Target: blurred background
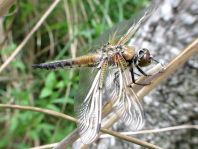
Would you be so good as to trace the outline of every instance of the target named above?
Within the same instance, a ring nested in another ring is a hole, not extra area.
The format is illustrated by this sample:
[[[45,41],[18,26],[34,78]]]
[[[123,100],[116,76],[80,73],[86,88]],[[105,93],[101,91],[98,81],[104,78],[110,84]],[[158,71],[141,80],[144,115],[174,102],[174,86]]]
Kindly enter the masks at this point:
[[[123,20],[127,20],[140,13],[143,8],[151,2],[147,0],[86,0],[82,1],[74,0],[61,0],[35,33],[31,37],[27,43],[12,61],[0,74],[0,103],[8,104],[27,105],[49,109],[74,116],[74,98],[78,93],[78,87],[79,75],[78,71],[70,70],[58,70],[54,71],[40,70],[32,70],[32,64],[69,58],[85,53],[94,47],[98,47],[106,37],[100,35]],[[198,5],[196,0],[189,1],[181,0],[164,0],[159,7],[158,13],[147,21],[130,43],[149,48],[159,61],[166,63],[180,53],[182,49],[198,37],[198,32],[197,28],[198,22]],[[145,128],[158,128],[184,124],[198,124],[198,58],[196,55],[190,60],[171,77],[143,100],[147,119]],[[76,128],[74,123],[43,114],[30,111],[23,111],[0,108],[0,137],[0,148],[16,148],[20,149],[53,143],[61,140]],[[54,1],[50,0],[43,1],[35,0],[25,0],[21,1],[17,0],[11,0],[11,6],[6,12],[6,7],[0,11],[0,64],[2,65],[15,50],[39,20],[44,13]],[[164,148],[178,148],[189,149],[198,147],[198,135],[197,130],[180,130],[182,131],[169,132],[158,134],[154,134],[136,135],[141,139],[158,145]],[[115,148],[141,148],[125,142],[113,138],[102,139],[91,147],[95,148]],[[114,129],[125,130],[119,124],[115,124]]]

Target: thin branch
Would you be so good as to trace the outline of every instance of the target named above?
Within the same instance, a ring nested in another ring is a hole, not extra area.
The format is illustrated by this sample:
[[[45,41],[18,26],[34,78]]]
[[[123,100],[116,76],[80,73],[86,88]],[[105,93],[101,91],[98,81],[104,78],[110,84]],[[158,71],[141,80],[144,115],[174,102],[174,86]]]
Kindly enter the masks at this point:
[[[22,49],[26,44],[32,36],[43,23],[45,20],[50,14],[57,5],[61,0],[55,0],[51,5],[46,11],[44,14],[37,23],[32,29],[30,32],[20,44],[15,50],[9,58],[1,65],[0,70],[0,74],[15,57]]]
[[[76,123],[77,121],[76,119],[70,116],[66,115],[65,114],[50,110],[36,107],[28,106],[14,105],[4,104],[0,104],[0,108],[10,108],[22,110],[26,110],[38,112],[44,113],[50,115],[61,118],[67,120],[71,121]]]
[[[77,140],[77,137],[79,137],[78,131],[76,128],[72,133],[63,139],[59,142],[58,142],[56,146],[55,145],[53,149],[61,149],[66,148],[69,143],[70,145],[72,141],[73,142]]]
[[[30,149],[47,149],[52,148],[58,144],[59,143],[51,143],[53,144],[49,144],[35,147],[29,148]]]
[[[157,133],[171,131],[185,129],[194,129],[198,130],[198,125],[179,125],[177,126],[173,126],[164,128],[160,128],[148,130],[143,130],[135,132],[130,132],[132,131],[128,132],[120,132],[120,134],[127,135],[133,135],[144,134]],[[113,136],[107,135],[102,135],[101,138],[111,137]]]
[[[119,138],[123,140],[125,140],[129,142],[134,143],[147,148],[152,149],[162,149],[162,148],[153,144],[143,141],[139,140],[139,139],[127,136],[114,131],[109,130],[105,129],[101,129],[102,132],[105,133],[112,135]]]
[[[77,119],[74,118],[65,114],[57,112],[51,110],[45,109],[34,107],[29,106],[13,105],[4,104],[0,104],[0,108],[10,108],[22,110],[28,110],[38,112],[44,113],[50,115],[61,118],[72,121],[73,122],[77,123]],[[102,128],[101,127],[101,131],[104,133],[106,133],[114,136],[124,140],[128,141],[132,143],[138,144],[138,145],[152,149],[159,149],[161,148],[150,143],[142,141],[138,139],[131,137],[123,135],[113,131]],[[65,143],[64,139],[62,142]],[[74,138],[75,140],[75,136],[73,136]],[[56,149],[58,149],[57,146]],[[67,138],[66,140],[68,141]],[[58,145],[60,145],[59,143]],[[64,143],[63,145],[65,145]]]
[[[176,57],[166,66],[165,65],[164,71],[160,76],[154,79],[150,85],[146,86],[143,87],[137,94],[140,99],[144,97],[146,95],[159,84],[169,76],[177,69],[189,59],[189,58],[197,53],[198,53],[198,38],[196,39],[190,44]]]

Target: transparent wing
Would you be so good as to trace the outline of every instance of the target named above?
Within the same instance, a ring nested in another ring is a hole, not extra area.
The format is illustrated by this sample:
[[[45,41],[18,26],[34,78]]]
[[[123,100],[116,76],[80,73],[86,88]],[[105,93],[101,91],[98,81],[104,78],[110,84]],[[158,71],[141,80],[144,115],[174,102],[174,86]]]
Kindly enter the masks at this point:
[[[101,60],[101,62],[97,65],[99,66],[92,71],[96,73],[96,75],[92,76],[90,76],[94,74],[92,73],[87,71],[86,74],[88,79],[84,80],[84,74],[82,79],[83,79],[81,83],[85,83],[80,85],[88,85],[83,87],[83,92],[81,91],[79,95],[80,95],[78,99],[80,99],[82,102],[75,107],[76,109],[78,121],[78,127],[81,140],[84,144],[88,144],[91,143],[97,138],[98,134],[101,124],[102,104],[102,100],[104,89],[104,83],[106,78],[106,74],[108,67],[108,61],[106,58]],[[89,79],[88,75],[89,76],[91,77]]]
[[[144,15],[138,18],[140,20],[136,21],[138,20],[134,21],[135,20],[129,20],[128,24],[130,24],[129,28],[128,29],[124,35],[120,38],[116,44],[125,44],[136,32],[139,28],[153,13],[153,11],[154,13],[156,9],[157,11],[158,2],[157,0],[155,1],[153,1],[148,8],[147,8],[142,12],[143,14]]]
[[[77,117],[79,122],[78,125],[79,132],[81,139],[81,140],[84,144],[88,144],[91,143],[97,138],[100,127],[101,120],[102,96],[102,90],[99,89],[99,84],[100,80],[101,70],[99,70],[94,77],[94,79],[92,83],[90,82],[86,83],[84,79],[83,82],[85,82],[83,91],[85,91],[83,94],[81,90],[81,93],[79,94],[79,98],[76,99],[82,101],[81,103],[77,102],[76,105],[75,109],[77,113]],[[85,86],[90,84],[91,83],[92,84],[91,87],[87,86]],[[89,88],[89,90],[90,91],[86,92],[88,89]]]
[[[116,100],[118,95],[117,93],[119,92],[119,82],[117,81],[118,73],[118,69],[115,67],[110,67],[107,71],[107,73],[104,85],[103,98],[102,100],[105,101],[109,101],[113,104]]]
[[[126,39],[129,40],[130,38],[137,30],[148,18],[156,9],[158,5],[158,4],[157,0],[153,0],[149,5],[150,6],[146,6],[146,8],[141,11],[131,15],[133,16],[127,20],[125,20],[115,25],[111,28],[105,31],[100,37],[93,41],[93,43],[87,48],[85,49],[89,49],[85,52],[94,52],[99,48],[100,48],[105,44],[108,42],[109,42],[112,44],[117,44],[120,39],[120,44],[121,42],[123,45],[126,41],[127,43]],[[125,41],[123,38],[121,41],[122,36],[126,36]],[[143,19],[140,19],[141,18]]]
[[[133,130],[137,130],[142,128],[144,124],[144,113],[143,108],[136,94],[130,86],[129,88],[129,83],[131,83],[131,75],[129,70],[127,69],[123,71],[121,70],[119,70],[119,80],[120,88],[119,97],[115,105],[115,110],[118,115],[123,121],[123,122]]]

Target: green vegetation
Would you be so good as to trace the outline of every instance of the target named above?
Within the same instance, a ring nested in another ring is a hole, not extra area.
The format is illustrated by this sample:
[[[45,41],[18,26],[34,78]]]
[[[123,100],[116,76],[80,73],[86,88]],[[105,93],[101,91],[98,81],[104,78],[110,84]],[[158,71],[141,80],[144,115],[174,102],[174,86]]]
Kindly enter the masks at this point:
[[[69,58],[79,53],[89,50],[94,40],[104,32],[115,24],[131,17],[134,13],[139,11],[148,2],[145,0],[140,1],[138,0],[105,0],[101,1],[97,0],[87,0],[83,1],[73,0],[68,1],[62,0],[35,34],[31,38],[24,48],[0,75],[0,103],[16,104],[21,105],[26,105],[44,108],[65,113],[69,115],[74,115],[74,98],[78,93],[78,72],[66,70],[47,71],[45,70],[35,70],[30,66],[35,63],[39,63],[53,60]],[[74,123],[57,119],[53,117],[30,111],[23,111],[8,109],[0,109],[0,148],[24,148],[53,143],[59,141],[71,132],[75,127]],[[16,48],[30,31],[51,4],[53,1],[38,1],[24,0],[22,1],[16,1],[4,18],[2,23],[4,34],[4,39],[0,44],[0,58],[1,64],[13,53]]]

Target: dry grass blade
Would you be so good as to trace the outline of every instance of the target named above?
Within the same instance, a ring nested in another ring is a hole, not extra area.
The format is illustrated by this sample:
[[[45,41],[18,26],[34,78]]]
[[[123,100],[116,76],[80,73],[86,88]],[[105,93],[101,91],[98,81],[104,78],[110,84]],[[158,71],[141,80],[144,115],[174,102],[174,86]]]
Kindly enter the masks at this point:
[[[22,110],[26,110],[38,112],[43,113],[57,117],[71,121],[77,123],[77,120],[74,118],[70,116],[66,115],[65,114],[50,110],[46,109],[44,109],[36,107],[27,106],[15,105],[4,104],[0,104],[0,108],[10,108]]]
[[[49,144],[41,146],[33,147],[28,149],[47,149],[52,148],[58,144],[56,143],[52,143],[54,144]]]
[[[149,130],[143,130],[135,132],[120,132],[120,134],[129,135],[145,134],[156,133],[171,131],[179,130],[184,129],[194,129],[198,130],[198,125],[181,125],[177,126],[174,126],[162,128],[153,129]],[[101,138],[113,137],[111,135],[102,135]]]
[[[37,23],[32,29],[30,32],[20,44],[15,50],[9,58],[1,65],[0,70],[0,74],[7,66],[15,57],[22,49],[32,36],[43,23],[45,20],[50,14],[57,5],[61,0],[55,0],[47,10]]]
[[[72,132],[69,136],[65,137],[63,140],[56,144],[58,145],[54,146],[54,149],[61,149],[66,148],[67,144],[71,144],[72,141],[73,143],[76,139],[78,135],[79,137],[78,132],[78,131],[76,128],[76,130]]]
[[[143,141],[140,140],[135,138],[131,137],[118,133],[117,132],[105,129],[101,129],[102,132],[105,133],[112,135],[123,140],[129,141],[129,142],[137,144],[142,146],[146,148],[153,149],[163,149],[161,148],[160,147],[150,143]]]

